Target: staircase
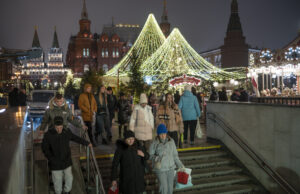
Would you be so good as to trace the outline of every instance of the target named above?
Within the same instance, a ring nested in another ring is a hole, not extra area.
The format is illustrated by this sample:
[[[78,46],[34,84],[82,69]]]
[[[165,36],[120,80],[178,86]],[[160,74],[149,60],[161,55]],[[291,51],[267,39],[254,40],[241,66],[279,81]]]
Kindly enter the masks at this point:
[[[193,194],[206,193],[210,194],[215,193],[231,194],[246,193],[268,193],[260,184],[238,160],[223,146],[219,148],[215,148],[216,146],[213,148],[196,148],[179,150],[179,156],[186,168],[192,168],[192,179],[193,187],[182,189],[175,189],[173,193],[180,194],[182,193],[187,194]],[[103,157],[97,159],[100,170],[103,180],[103,184],[107,192],[111,184],[110,174],[111,170],[112,158],[108,157]],[[147,194],[158,193],[158,182],[155,174],[149,173],[145,175],[147,185],[146,190]],[[85,164],[83,160],[81,164]]]

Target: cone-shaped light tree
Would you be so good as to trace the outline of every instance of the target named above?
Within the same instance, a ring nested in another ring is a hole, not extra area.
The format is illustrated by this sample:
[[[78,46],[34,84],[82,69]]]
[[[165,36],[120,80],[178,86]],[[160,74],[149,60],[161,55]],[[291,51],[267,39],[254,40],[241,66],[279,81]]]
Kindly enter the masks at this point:
[[[137,57],[135,60],[140,62],[141,64],[149,57],[162,45],[165,40],[165,37],[160,28],[153,14],[149,14],[149,15],[145,24],[141,32],[132,47],[116,66],[106,73],[106,76],[117,76],[119,71],[119,76],[126,76],[128,75],[128,71],[130,71],[130,66],[132,63],[132,58],[131,56],[134,51]]]
[[[166,40],[161,47],[157,49],[158,50],[142,64],[141,69],[144,76],[154,77],[156,81],[160,83],[165,82],[174,77],[183,75],[184,74],[194,76],[205,80],[218,81],[233,79],[242,79],[244,75],[232,72],[226,72],[221,69],[214,66],[199,55],[188,43],[177,28],[174,29]]]

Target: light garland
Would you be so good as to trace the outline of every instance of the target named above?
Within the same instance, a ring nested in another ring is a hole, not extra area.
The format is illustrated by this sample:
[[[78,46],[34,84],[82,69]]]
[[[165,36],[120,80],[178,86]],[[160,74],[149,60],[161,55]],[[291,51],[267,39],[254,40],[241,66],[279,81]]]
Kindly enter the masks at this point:
[[[153,14],[149,14],[149,15],[145,24],[142,30],[134,44],[128,52],[116,66],[106,73],[106,76],[118,76],[118,72],[119,72],[119,76],[127,76],[128,71],[130,70],[131,58],[134,49],[135,52],[138,57],[137,60],[141,63],[142,63],[149,57],[162,45],[165,40],[165,37],[158,24]]]
[[[196,85],[197,86],[201,84],[201,79],[199,79],[195,77],[191,76],[183,75],[184,76],[176,77],[174,78],[169,81],[169,84],[174,87],[178,85],[188,84],[192,85]]]
[[[228,72],[214,66],[199,55],[188,43],[177,28],[175,28],[160,48],[150,57],[141,65],[141,70],[145,76],[149,76],[156,77],[156,82],[163,82],[167,81],[173,77],[185,74],[190,76],[194,76],[206,80],[220,81],[234,79],[243,79],[246,75],[233,72]]]

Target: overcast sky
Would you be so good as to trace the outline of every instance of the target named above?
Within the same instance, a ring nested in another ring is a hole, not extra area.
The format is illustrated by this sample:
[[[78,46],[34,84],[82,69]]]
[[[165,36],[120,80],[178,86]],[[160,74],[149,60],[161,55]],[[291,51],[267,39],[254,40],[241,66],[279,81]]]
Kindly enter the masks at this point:
[[[45,49],[50,48],[52,43],[54,26],[57,26],[57,31],[60,45],[66,54],[70,34],[76,34],[79,30],[79,26],[78,22],[81,16],[82,0],[0,0],[0,47],[27,49],[31,47],[35,25],[38,25],[38,33],[41,45]],[[239,4],[239,11],[244,34],[246,38],[247,43],[254,47],[266,47],[274,49],[283,47],[296,37],[300,26],[300,0],[238,0]],[[223,44],[225,34],[230,14],[230,4],[231,0],[167,0],[167,5],[169,21],[173,27],[178,27],[187,40],[198,52],[217,48]],[[92,33],[101,33],[103,25],[111,23],[112,15],[115,19],[115,23],[121,23],[138,24],[143,25],[149,13],[154,13],[159,23],[162,14],[163,4],[163,0],[86,0],[89,17],[91,21],[91,29]]]

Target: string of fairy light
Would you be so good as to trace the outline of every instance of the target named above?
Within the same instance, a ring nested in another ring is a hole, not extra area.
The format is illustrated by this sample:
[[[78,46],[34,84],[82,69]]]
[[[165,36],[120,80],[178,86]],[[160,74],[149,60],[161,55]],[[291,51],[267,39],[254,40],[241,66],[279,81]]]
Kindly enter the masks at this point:
[[[133,46],[118,64],[105,75],[108,76],[127,76],[129,71],[133,53],[135,51],[137,56],[137,60],[142,63],[141,68],[144,77],[155,77],[157,82],[166,82],[171,78],[185,74],[197,77],[206,80],[221,82],[227,80],[234,80],[244,79],[246,76],[244,72],[239,70],[237,71],[226,71],[216,67],[200,56],[189,44],[176,27],[166,40],[153,14],[150,14],[141,32]]]
[[[145,24],[142,30],[134,44],[131,48],[127,53],[116,66],[106,73],[106,76],[117,76],[119,70],[119,76],[127,76],[127,74],[130,68],[131,60],[132,53],[135,51],[137,56],[137,60],[141,62],[143,62],[148,58],[164,43],[165,39],[166,39],[157,22],[153,14],[149,14],[149,15]]]
[[[229,80],[234,79],[243,79],[246,75],[234,72],[228,72],[214,66],[208,62],[197,53],[188,43],[177,28],[175,28],[160,48],[145,61],[141,66],[141,70],[145,76],[155,76],[158,82],[163,82],[171,78],[180,74],[193,75],[191,76],[199,77],[206,80],[219,81]]]

